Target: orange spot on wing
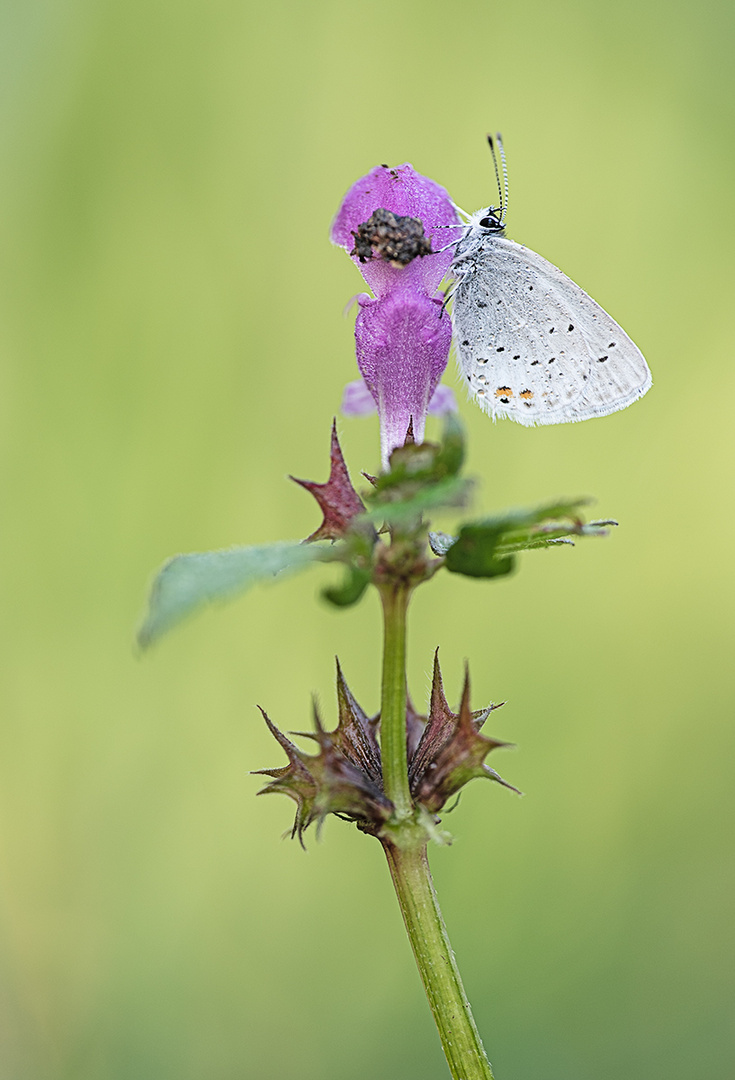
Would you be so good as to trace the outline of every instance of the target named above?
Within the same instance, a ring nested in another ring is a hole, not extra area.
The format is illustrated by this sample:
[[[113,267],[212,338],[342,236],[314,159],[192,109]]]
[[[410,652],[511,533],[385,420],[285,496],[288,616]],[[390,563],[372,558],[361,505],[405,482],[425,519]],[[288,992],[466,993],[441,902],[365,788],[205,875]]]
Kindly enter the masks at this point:
[[[512,397],[513,393],[512,389],[508,387],[500,387],[496,389],[495,394],[496,397]]]
[[[532,391],[528,390],[523,390],[525,391],[520,392],[520,397],[524,399],[530,399],[534,396]]]

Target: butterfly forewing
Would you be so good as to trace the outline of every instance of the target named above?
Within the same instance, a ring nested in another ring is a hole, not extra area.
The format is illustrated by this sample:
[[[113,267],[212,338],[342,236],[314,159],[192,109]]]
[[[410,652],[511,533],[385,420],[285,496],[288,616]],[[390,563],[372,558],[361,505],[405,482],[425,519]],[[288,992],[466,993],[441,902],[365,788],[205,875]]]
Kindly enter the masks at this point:
[[[650,374],[641,352],[613,319],[568,277],[538,254],[503,237],[487,234],[469,238],[453,268],[458,280],[454,294],[453,319],[456,350],[464,381],[480,406],[495,417],[506,416],[527,425],[563,423],[602,415],[624,407],[643,394],[650,385]]]

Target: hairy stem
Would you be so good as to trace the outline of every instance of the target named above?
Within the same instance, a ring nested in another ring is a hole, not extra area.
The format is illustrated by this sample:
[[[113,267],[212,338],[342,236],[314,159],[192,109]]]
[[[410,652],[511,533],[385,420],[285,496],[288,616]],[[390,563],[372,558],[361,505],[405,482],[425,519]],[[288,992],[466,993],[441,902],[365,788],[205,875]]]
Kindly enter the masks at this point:
[[[428,863],[425,841],[417,844],[399,847],[384,841],[384,846],[395,888],[410,941],[453,1080],[493,1080],[493,1074],[473,1018],[439,907]]]
[[[413,807],[408,780],[406,736],[406,619],[410,593],[409,586],[396,583],[380,588],[384,620],[384,643],[381,704],[381,749],[385,792],[394,804],[397,819],[406,818],[411,814]]]
[[[381,708],[381,747],[384,789],[396,808],[392,826],[382,839],[404,921],[452,1077],[456,1080],[493,1080],[493,1075],[472,1016],[439,907],[427,859],[425,828],[417,818],[408,782],[406,730],[406,626],[410,589],[406,584],[392,583],[380,589],[384,620],[384,645]]]

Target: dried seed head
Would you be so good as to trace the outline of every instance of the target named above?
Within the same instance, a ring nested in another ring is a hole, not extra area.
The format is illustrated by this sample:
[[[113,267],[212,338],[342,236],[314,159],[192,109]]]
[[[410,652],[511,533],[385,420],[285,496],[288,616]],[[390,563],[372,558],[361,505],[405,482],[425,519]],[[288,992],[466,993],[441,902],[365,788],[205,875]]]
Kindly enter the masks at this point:
[[[282,768],[258,771],[272,778],[260,793],[278,792],[288,795],[298,804],[292,832],[303,843],[303,831],[316,820],[318,827],[330,812],[355,823],[363,831],[379,837],[395,809],[383,790],[379,715],[370,718],[355,700],[337,663],[338,728],[326,732],[314,706],[314,732],[300,734],[318,743],[318,752],[312,756],[298,749],[261,711],[268,726],[290,761]],[[406,724],[410,788],[416,804],[434,815],[471,779],[484,776],[517,791],[483,761],[492,750],[509,744],[479,734],[489,713],[500,706],[471,711],[469,701],[469,679],[466,673],[460,711],[455,715],[447,705],[436,650],[429,716],[419,715],[408,698]]]

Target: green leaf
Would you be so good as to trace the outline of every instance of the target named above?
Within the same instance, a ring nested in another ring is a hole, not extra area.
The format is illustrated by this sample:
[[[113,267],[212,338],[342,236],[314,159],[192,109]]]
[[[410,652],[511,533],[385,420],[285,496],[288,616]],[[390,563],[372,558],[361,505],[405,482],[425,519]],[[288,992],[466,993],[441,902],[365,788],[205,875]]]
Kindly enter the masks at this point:
[[[521,551],[572,543],[571,536],[601,536],[607,533],[606,526],[618,524],[612,520],[583,523],[578,510],[588,501],[584,499],[554,501],[529,510],[518,510],[463,525],[456,540],[439,534],[432,546],[436,553],[445,555],[445,566],[452,572],[477,577],[497,577],[512,571],[514,564],[513,556]]]
[[[322,592],[322,596],[335,606],[340,607],[350,606],[358,602],[361,598],[372,579],[372,569],[347,565],[344,580],[341,585],[325,588]]]
[[[458,414],[450,412],[446,415],[441,446],[437,461],[438,467],[445,469],[449,475],[455,475],[459,473],[464,463],[465,457],[465,439],[464,430]]]
[[[509,535],[519,531],[525,532],[535,526],[546,526],[564,521],[570,521],[580,527],[582,523],[579,513],[580,508],[588,504],[590,500],[584,497],[571,500],[557,500],[532,508],[507,511],[501,514],[486,518],[474,523],[489,530]]]
[[[471,577],[490,578],[505,576],[515,569],[515,560],[511,555],[497,556],[496,547],[480,530],[465,526],[461,531],[457,541],[447,552],[445,565],[449,571]]]
[[[383,522],[390,525],[400,525],[411,521],[427,510],[442,507],[460,507],[466,504],[472,485],[470,481],[454,476],[449,476],[426,487],[417,486],[414,490],[403,497],[380,503],[361,517],[377,525]]]
[[[294,542],[286,542],[252,547],[236,547],[224,550],[178,555],[166,562],[154,581],[149,600],[149,610],[137,637],[140,647],[146,648],[194,610],[208,603],[232,599],[256,583],[269,580],[279,574],[292,573],[318,561],[331,561],[339,557],[339,545],[324,546]]]

